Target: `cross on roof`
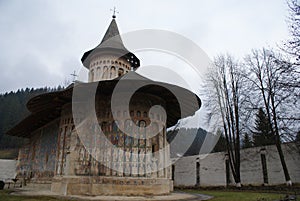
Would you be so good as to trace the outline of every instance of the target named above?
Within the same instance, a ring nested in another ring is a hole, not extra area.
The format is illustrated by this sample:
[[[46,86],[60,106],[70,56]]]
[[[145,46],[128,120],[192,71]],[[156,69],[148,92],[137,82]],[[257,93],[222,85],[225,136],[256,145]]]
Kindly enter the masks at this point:
[[[116,18],[116,13],[119,13],[116,9],[115,5],[114,8],[109,10],[113,11],[113,13],[112,17],[115,18]]]
[[[73,82],[75,82],[77,76],[78,78],[78,75],[76,75],[76,71],[75,71],[71,74],[69,75],[73,76]]]

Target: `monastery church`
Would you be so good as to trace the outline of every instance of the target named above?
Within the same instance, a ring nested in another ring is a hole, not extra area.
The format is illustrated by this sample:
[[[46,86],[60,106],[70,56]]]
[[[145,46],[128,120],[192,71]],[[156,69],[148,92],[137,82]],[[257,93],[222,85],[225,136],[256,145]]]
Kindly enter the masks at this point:
[[[134,72],[140,67],[140,61],[135,54],[126,49],[119,32],[114,14],[112,20],[100,44],[91,50],[84,53],[81,60],[83,65],[89,71],[87,84],[76,82],[62,91],[46,93],[34,97],[28,101],[27,108],[32,113],[8,132],[9,135],[27,138],[29,142],[20,149],[19,153],[17,170],[18,178],[29,183],[49,186],[53,192],[63,195],[168,195],[173,189],[170,154],[170,147],[166,138],[166,129],[176,124],[179,119],[194,115],[201,105],[199,97],[189,90],[166,83],[153,81]],[[125,97],[131,97],[127,101]]]

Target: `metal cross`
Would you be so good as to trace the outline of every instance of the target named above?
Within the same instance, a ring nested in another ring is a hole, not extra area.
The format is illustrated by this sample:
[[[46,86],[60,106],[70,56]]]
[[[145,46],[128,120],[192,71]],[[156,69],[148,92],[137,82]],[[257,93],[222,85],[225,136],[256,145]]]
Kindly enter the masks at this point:
[[[115,18],[116,18],[116,13],[119,13],[116,9],[115,5],[114,8],[109,10],[113,11],[113,13],[112,17]]]
[[[75,82],[77,76],[78,78],[78,75],[76,75],[76,71],[75,71],[71,74],[69,75],[73,76],[73,82]]]

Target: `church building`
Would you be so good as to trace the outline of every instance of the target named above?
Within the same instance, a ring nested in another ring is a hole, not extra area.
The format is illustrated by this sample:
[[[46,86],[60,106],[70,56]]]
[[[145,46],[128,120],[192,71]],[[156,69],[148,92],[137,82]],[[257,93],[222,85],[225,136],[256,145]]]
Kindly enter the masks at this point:
[[[91,50],[84,53],[81,60],[84,66],[89,71],[87,83],[75,82],[64,90],[42,94],[30,99],[26,105],[31,114],[23,120],[8,132],[9,135],[27,138],[29,142],[20,149],[17,168],[18,178],[29,183],[48,186],[53,192],[64,195],[162,195],[169,194],[173,188],[173,184],[171,172],[170,147],[166,137],[166,129],[177,124],[179,119],[194,115],[201,105],[199,97],[189,90],[166,83],[153,81],[134,72],[140,67],[140,61],[135,54],[126,49],[119,32],[115,17],[114,16],[100,44]]]

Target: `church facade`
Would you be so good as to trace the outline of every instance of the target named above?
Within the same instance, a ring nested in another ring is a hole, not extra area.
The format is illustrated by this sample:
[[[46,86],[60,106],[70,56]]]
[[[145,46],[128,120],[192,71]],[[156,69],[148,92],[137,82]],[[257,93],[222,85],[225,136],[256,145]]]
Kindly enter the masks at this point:
[[[140,66],[140,60],[132,53],[126,49],[120,35],[114,15],[112,20],[100,44],[93,49],[83,54],[82,61],[83,65],[89,70],[89,79],[88,83],[75,82],[63,91],[47,93],[34,97],[27,104],[27,108],[32,113],[7,133],[10,135],[28,138],[28,143],[20,149],[17,171],[19,179],[29,182],[40,184],[51,184],[51,190],[59,194],[66,195],[161,195],[170,193],[173,188],[170,157],[170,147],[166,137],[166,129],[176,124],[179,119],[192,115],[200,108],[201,102],[197,96],[188,90],[171,84],[156,82],[142,76],[134,71]],[[184,100],[184,107],[180,105],[179,100]],[[130,97],[127,101],[126,97]]]

